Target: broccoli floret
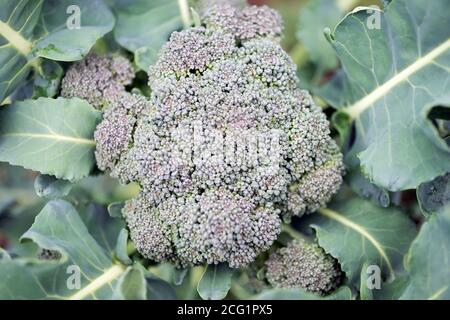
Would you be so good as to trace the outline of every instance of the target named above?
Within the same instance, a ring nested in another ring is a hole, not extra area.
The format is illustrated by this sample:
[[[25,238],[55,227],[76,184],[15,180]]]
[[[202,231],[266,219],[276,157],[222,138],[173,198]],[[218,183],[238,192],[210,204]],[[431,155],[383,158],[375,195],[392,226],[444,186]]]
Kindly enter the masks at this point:
[[[214,30],[221,30],[232,33],[239,42],[261,37],[266,37],[274,39],[279,39],[283,31],[283,24],[282,19],[278,12],[266,6],[250,6],[246,7],[242,10],[229,4],[219,4],[212,7],[204,13],[203,20],[207,28]]]
[[[233,36],[229,34],[225,34],[221,32],[214,32],[203,27],[198,27],[178,32],[173,32],[168,43],[161,49],[160,57],[158,63],[152,67],[149,73],[151,86],[155,85],[159,78],[172,75],[181,76],[186,76],[190,73],[201,72],[205,70],[207,66],[214,61],[223,59],[224,57],[229,56],[235,51],[235,45]]]
[[[295,215],[300,216],[308,212],[313,212],[320,208],[325,206],[331,199],[333,195],[337,193],[343,181],[342,173],[344,169],[342,155],[336,151],[338,147],[333,144],[331,147],[331,154],[329,160],[316,169],[310,172],[308,172],[295,183],[289,186],[288,199],[288,211],[285,216]]]
[[[314,211],[325,204],[339,189],[344,171],[342,156],[335,142],[330,137],[329,123],[320,108],[316,106],[308,93],[297,88],[296,67],[277,40],[282,26],[277,13],[266,7],[249,7],[241,11],[232,7],[215,6],[204,15],[204,26],[173,33],[160,52],[159,59],[148,71],[151,94],[149,101],[122,93],[104,114],[104,118],[96,132],[96,158],[100,169],[109,170],[124,183],[137,182],[141,187],[140,195],[128,203],[123,212],[138,251],[146,257],[158,261],[170,261],[180,266],[225,262],[235,268],[252,262],[258,254],[268,249],[280,231],[280,216],[301,215]],[[240,29],[233,29],[225,16],[237,21]]]
[[[329,294],[339,286],[342,279],[342,274],[338,261],[330,255],[325,253],[323,249],[314,243],[309,243],[303,240],[292,240],[287,246],[279,249],[271,254],[269,259],[266,262],[266,277],[268,281],[273,287],[284,288],[302,288],[310,292],[321,295]]]
[[[228,262],[231,267],[240,267],[252,262],[260,251],[268,249],[279,233],[281,221],[276,211],[258,207],[247,198],[236,195],[224,189],[206,190],[202,195],[190,195],[183,197],[171,197],[156,206],[143,194],[127,203],[123,211],[131,232],[131,237],[140,253],[146,257],[158,261],[170,261],[179,266],[185,267],[203,263],[216,264],[222,262]]]
[[[109,106],[104,113],[104,119],[97,127],[94,136],[96,143],[95,155],[99,169],[104,170],[112,170],[112,176],[117,177],[121,176],[120,171],[116,165],[124,153],[126,153],[133,143],[133,134],[138,118],[145,114],[149,114],[151,110],[151,106],[145,97],[123,91],[120,95],[117,96],[117,100],[111,102]]]
[[[94,54],[90,54],[85,59],[70,66],[65,76],[62,80],[61,89],[61,96],[66,98],[77,97],[87,100],[91,105],[98,109],[102,109],[107,105],[118,100],[120,96],[125,90],[125,86],[130,84],[134,76],[134,72],[130,63],[126,58],[120,57],[98,56]]]

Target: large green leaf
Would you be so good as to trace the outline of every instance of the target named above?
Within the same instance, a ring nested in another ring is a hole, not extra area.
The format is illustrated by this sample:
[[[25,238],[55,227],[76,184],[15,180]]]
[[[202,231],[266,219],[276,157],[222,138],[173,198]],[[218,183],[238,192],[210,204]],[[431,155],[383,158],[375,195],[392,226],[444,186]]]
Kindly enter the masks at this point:
[[[82,279],[81,283],[88,283],[98,281],[95,283],[103,285],[91,286],[91,288],[99,290],[99,296],[103,294],[107,295],[111,295],[111,288],[105,285],[109,284],[124,271],[123,267],[119,265],[113,265],[111,259],[103,249],[89,233],[86,227],[77,212],[68,202],[61,200],[56,200],[48,203],[36,218],[32,226],[22,237],[22,239],[28,239],[38,244],[40,247],[58,251],[69,258],[71,262],[79,268],[82,272]],[[79,291],[74,296],[80,298],[89,297],[94,297],[95,290],[88,290],[83,292]]]
[[[231,286],[231,281],[233,273],[233,269],[229,268],[226,264],[222,263],[217,265],[208,265],[205,270],[198,284],[197,290],[202,299],[207,300],[220,300],[226,297]]]
[[[326,252],[337,258],[342,268],[350,282],[358,285],[362,268],[365,263],[379,266],[387,278],[391,280],[395,277],[397,270],[401,265],[402,259],[415,235],[415,226],[406,215],[393,208],[381,208],[368,201],[358,198],[332,204],[329,209],[320,209],[318,213],[308,217],[305,223],[311,225],[315,230],[320,246],[324,248]]]
[[[116,0],[117,23],[114,32],[114,36],[117,42],[125,48],[135,53],[135,61],[137,66],[142,70],[147,71],[149,66],[155,62],[157,57],[158,51],[167,40],[172,32],[181,28],[182,24],[177,0],[154,0],[150,1],[142,0],[135,1],[131,4],[125,0]]]
[[[23,83],[29,73],[31,68],[36,62],[30,55],[32,48],[31,40],[33,35],[33,31],[38,21],[42,6],[43,0],[25,0],[21,1],[13,0],[3,0],[0,5],[0,103],[14,91],[17,87]]]
[[[139,268],[135,267],[129,267],[124,273],[118,280],[117,286],[118,290],[116,290],[115,294],[114,299],[129,300],[147,300],[147,285],[143,270]]]
[[[25,194],[22,196],[32,198],[32,203],[17,203],[16,205],[6,212],[4,219],[0,223],[0,242],[2,243],[2,247],[6,249],[11,256],[30,257],[35,257],[39,248],[33,243],[21,243],[20,238],[28,229],[32,224],[37,213],[46,205],[38,197],[38,202],[36,202],[37,196],[34,200],[32,195]]]
[[[5,259],[0,260],[0,273],[7,276],[0,277],[0,299],[137,299],[154,298],[153,290],[168,292],[167,284],[151,275],[137,263],[130,268],[115,261],[113,256],[100,244],[92,234],[98,233],[98,229],[104,229],[104,225],[99,224],[88,229],[74,207],[64,200],[56,200],[48,203],[36,218],[31,228],[23,235],[22,239],[31,240],[43,248],[59,251],[62,255],[62,259],[58,261],[46,261],[27,258]],[[80,279],[80,285],[77,289],[69,287],[70,277],[75,274],[79,269]]]
[[[446,300],[450,299],[450,208],[446,207],[442,212],[438,212],[432,215],[427,222],[424,223],[417,237],[412,244],[405,261],[405,267],[409,273],[411,282],[400,299],[426,299],[430,300],[441,299]]]
[[[330,99],[341,112],[339,118],[347,117],[354,122],[356,130],[356,140],[346,159],[350,166],[357,167],[359,163],[364,174],[373,182],[392,191],[414,188],[423,182],[428,181],[450,170],[450,150],[427,117],[433,107],[439,105],[446,106],[450,105],[450,19],[450,7],[447,0],[424,1],[420,0],[392,0],[384,13],[360,8],[347,15],[339,24],[329,37],[341,61],[345,76],[340,86],[346,100]],[[377,18],[380,22],[378,29]]]
[[[75,209],[69,203],[62,200],[56,200],[48,203],[36,218],[31,228],[21,238],[31,240],[43,248],[55,250],[64,254],[61,262],[42,262],[14,260],[7,264],[0,263],[1,273],[9,275],[0,279],[0,287],[4,286],[4,290],[0,290],[1,299],[17,299],[21,298],[32,299],[59,298],[79,299],[88,298],[107,298],[112,296],[114,292],[112,284],[125,270],[123,266],[113,264],[111,259],[89,233]],[[66,271],[69,265],[80,271],[80,289],[70,289],[67,285],[69,275]],[[19,286],[13,283],[21,279]],[[41,290],[31,290],[37,287]]]
[[[351,300],[353,299],[351,290],[347,287],[342,287],[332,294],[324,297],[319,296],[299,288],[285,289],[280,288],[267,290],[253,297],[253,299],[260,300]]]
[[[3,275],[0,280],[0,299],[5,300],[29,300],[42,299],[49,296],[40,282],[36,279],[34,274],[21,263],[13,260],[8,260],[2,259],[0,262],[0,271]],[[55,263],[51,267],[55,268]]]
[[[148,47],[158,50],[167,40],[170,34],[182,26],[178,6],[177,0],[154,0],[150,1],[144,0],[133,1],[133,4],[126,0],[117,0],[115,8],[117,12],[117,23],[114,31],[115,39],[120,45],[133,52],[142,47]]]
[[[368,199],[382,207],[387,207],[390,203],[390,197],[389,193],[386,189],[378,187],[377,185],[370,183],[359,171],[355,170],[346,174],[345,180],[351,188],[354,191],[360,196]]]
[[[150,66],[154,64],[157,60],[158,56],[158,50],[148,47],[144,47],[137,49],[135,52],[135,62],[138,67],[142,70],[146,71],[147,72]]]
[[[374,300],[398,300],[405,290],[405,289],[409,283],[409,279],[408,275],[403,274],[399,276],[392,282],[385,282],[381,284],[381,289],[373,289],[372,291]]]
[[[95,164],[94,153],[95,144],[93,137],[96,126],[101,118],[101,114],[95,110],[85,101],[77,98],[69,99],[60,98],[56,99],[40,98],[36,100],[28,100],[21,102],[16,102],[9,106],[0,109],[0,161],[6,161],[14,165],[18,165],[60,178],[71,180],[79,179],[88,175]]]
[[[322,73],[327,70],[333,69],[338,66],[338,59],[332,47],[323,35],[324,29],[327,28],[332,28],[338,23],[344,12],[337,1],[333,0],[314,0],[309,2],[301,9],[299,19],[297,36],[305,47],[309,55],[309,59],[317,65],[318,70],[316,72]]]
[[[62,61],[73,61],[82,59],[89,51],[96,41],[113,29],[115,19],[109,8],[100,0],[23,0],[19,1],[13,0],[3,0],[0,5],[0,103],[22,85],[32,68],[44,79],[50,83],[35,83],[39,87],[50,92],[42,92],[38,95],[54,95],[55,80],[60,80],[53,74],[49,74],[39,57]],[[74,6],[79,8],[80,28],[68,28],[68,22],[79,12],[68,10]]]
[[[14,211],[17,209],[22,209],[34,204],[40,200],[35,193],[32,184],[34,178],[33,173],[18,166],[11,166],[6,163],[0,162],[0,175],[1,179],[0,190],[0,217],[10,211]],[[2,226],[0,223],[0,229]]]
[[[134,267],[125,268],[122,266],[116,265],[107,270],[100,276],[85,284],[80,290],[73,292],[67,289],[66,281],[70,275],[66,273],[69,264],[65,264],[32,260],[26,261],[18,260],[4,259],[0,261],[0,271],[7,276],[0,280],[0,299],[6,300],[55,299],[68,299],[72,300],[85,299],[99,299],[142,300],[147,299],[147,283],[142,271]]]
[[[77,206],[77,210],[80,214],[82,220],[89,232],[101,247],[107,252],[109,256],[115,256],[117,252],[116,248],[121,237],[120,232],[126,225],[124,219],[111,218],[104,207],[95,203],[91,203],[86,206],[80,205]]]
[[[115,20],[113,15],[109,8],[104,4],[102,0],[46,0],[44,3],[42,13],[36,33],[39,40],[35,43],[34,50],[34,54],[38,56],[54,60],[63,61],[73,61],[82,59],[89,51],[96,41],[112,30],[114,26]],[[67,28],[67,22],[71,15],[78,14],[75,10],[67,12],[70,6],[76,6],[79,8],[80,28]]]

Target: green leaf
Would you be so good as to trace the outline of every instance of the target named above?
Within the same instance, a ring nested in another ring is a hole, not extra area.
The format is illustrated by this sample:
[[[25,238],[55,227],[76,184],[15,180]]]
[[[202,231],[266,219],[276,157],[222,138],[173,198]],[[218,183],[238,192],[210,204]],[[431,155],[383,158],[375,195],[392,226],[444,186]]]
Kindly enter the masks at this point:
[[[113,298],[115,299],[128,300],[147,300],[147,284],[142,269],[134,267],[129,267],[118,280],[116,286],[115,294]]]
[[[64,255],[61,262],[53,262],[25,259],[16,259],[11,261],[11,265],[7,265],[0,262],[0,272],[8,272],[9,279],[0,279],[0,288],[6,288],[0,295],[1,299],[46,299],[50,298],[65,299],[140,299],[161,297],[174,298],[173,289],[166,283],[145,272],[142,266],[136,264],[127,268],[120,264],[114,264],[111,252],[105,249],[103,245],[109,241],[103,240],[102,247],[97,238],[107,238],[108,227],[98,219],[94,226],[94,220],[84,213],[83,218],[88,221],[89,228],[86,227],[76,211],[68,202],[62,200],[50,201],[37,217],[32,227],[23,235],[23,239],[31,239],[41,247],[59,251]],[[81,273],[80,289],[69,289],[67,284],[70,273],[68,268],[72,266],[78,267]],[[115,224],[121,220],[109,218],[106,211],[103,216],[108,218]],[[16,286],[17,279],[25,279],[20,286]],[[42,289],[28,292],[29,288],[40,287]]]
[[[353,171],[346,174],[345,178],[351,188],[360,196],[368,199],[374,203],[382,207],[388,207],[390,203],[390,196],[388,191],[375,185],[371,183],[358,172]]]
[[[55,200],[48,203],[38,215],[30,229],[23,235],[21,239],[31,240],[42,248],[59,251],[63,257],[59,263],[45,261],[21,260],[14,260],[8,264],[0,263],[0,272],[10,276],[0,278],[0,286],[6,289],[0,291],[0,299],[17,299],[21,298],[32,299],[58,298],[65,299],[106,298],[113,297],[115,280],[125,272],[124,266],[112,264],[112,260],[89,233],[75,209],[68,202],[61,200]],[[69,277],[79,273],[80,287],[68,287]],[[38,286],[40,290],[35,290]]]
[[[39,39],[36,43],[32,52],[37,56],[60,61],[74,61],[82,59],[89,51],[95,42],[113,29],[115,20],[112,13],[102,0],[45,0],[42,13],[37,30]],[[80,28],[69,28],[67,24],[73,19],[75,19],[78,13],[76,8],[70,6],[77,6],[79,9]],[[74,8],[74,10],[69,10],[70,8]]]
[[[409,283],[409,277],[406,275],[399,275],[394,281],[390,282],[386,282],[382,283],[380,290],[373,290],[374,299],[379,300],[398,300],[405,290],[405,289]]]
[[[114,257],[116,254],[117,241],[121,230],[125,228],[126,225],[124,219],[111,218],[104,207],[95,203],[91,203],[86,206],[80,205],[77,208],[80,215],[89,232],[103,249],[107,252],[109,256]]]
[[[173,300],[177,299],[176,293],[172,286],[166,282],[151,275],[147,271],[146,275],[147,285],[147,296],[149,300]]]
[[[180,269],[176,267],[170,263],[166,262],[164,263],[160,263],[149,268],[151,274],[156,276],[161,279],[176,286],[182,285],[188,273],[191,269],[185,268]],[[197,267],[200,268],[202,267]]]
[[[111,260],[90,234],[74,207],[64,200],[55,200],[49,202],[38,215],[30,229],[22,236],[22,239],[28,239],[47,249],[59,251],[70,257],[71,261],[80,267],[88,278],[92,278],[98,274],[98,270],[102,270],[111,267]]]
[[[28,100],[21,102],[16,102],[11,105],[0,109],[0,161],[5,161],[14,165],[18,165],[63,179],[76,180],[87,176],[95,165],[94,153],[95,144],[93,137],[96,126],[101,118],[100,112],[96,111],[85,101],[77,98],[69,99],[60,98],[56,99],[40,98],[36,100]]]
[[[351,290],[347,287],[341,287],[334,293],[324,297],[319,296],[299,288],[289,288],[291,289],[283,288],[269,289],[253,297],[253,299],[258,300],[351,300],[353,299]]]
[[[227,265],[222,263],[217,265],[208,265],[205,270],[197,286],[197,290],[201,298],[205,300],[220,300],[226,297],[231,286],[231,281],[233,273],[233,269],[229,268]]]
[[[182,26],[178,5],[176,0],[154,0],[150,1],[144,0],[138,0],[131,3],[126,0],[118,0],[116,4],[117,22],[114,31],[114,35],[117,42],[125,48],[133,52],[143,47],[151,48],[157,51],[166,42],[170,34]]]
[[[37,78],[38,90],[34,96],[53,96],[59,83],[58,67],[53,67],[53,71],[46,70],[49,63],[36,58],[41,57],[61,61],[73,61],[82,59],[89,51],[96,41],[114,28],[114,16],[102,0],[93,0],[89,1],[81,0],[24,0],[20,1],[12,0],[4,0],[1,5],[0,18],[0,75],[0,103],[13,93],[16,89],[24,84],[30,70],[35,69],[40,76],[44,75],[44,79]],[[67,23],[73,20],[75,13],[69,10],[71,5],[76,5],[80,10],[80,28],[68,28]]]
[[[146,72],[148,71],[150,66],[154,64],[157,60],[158,56],[158,50],[148,47],[144,47],[137,49],[135,52],[135,62],[138,67],[142,70]]]
[[[315,1],[310,1],[301,9],[298,26],[297,37],[303,44],[308,52],[310,60],[317,64],[318,68],[320,68],[324,71],[336,68],[338,65],[338,60],[332,47],[323,34],[325,28],[333,28],[339,21],[343,14],[343,10],[338,5],[337,1],[331,0],[313,0]]]
[[[370,289],[367,284],[367,281],[370,274],[366,273],[369,266],[369,262],[365,262],[362,268],[361,267],[360,284],[360,296],[361,300],[372,300],[373,298],[373,289]]]
[[[175,285],[178,286],[182,284],[189,270],[188,268],[185,268],[181,269],[175,269],[173,274],[173,278],[172,280]]]
[[[124,207],[124,203],[122,202],[115,202],[110,204],[109,204],[107,208],[109,215],[113,218],[121,218],[122,216],[122,208]]]
[[[32,42],[33,31],[38,21],[40,14],[43,1],[27,0],[22,1],[12,0],[3,0],[1,4],[0,19],[0,103],[22,84],[23,84],[30,71],[32,66],[36,66],[36,61],[30,55],[32,48]]]
[[[450,204],[450,173],[443,176],[438,177],[432,181],[424,183],[419,186],[417,190],[417,196],[419,203],[421,209],[423,213],[428,215],[438,211],[442,208]]]
[[[339,108],[345,104],[351,94],[351,88],[346,77],[344,70],[340,69],[333,75],[331,79],[321,86],[314,89],[314,93],[318,95],[330,105],[336,108]],[[342,116],[346,116],[346,118],[350,118],[345,114]],[[348,122],[346,126],[351,126]]]
[[[61,66],[57,63],[53,61],[47,60],[43,60],[41,64],[40,72],[36,76],[34,80],[33,94],[33,98],[46,97],[53,97],[57,95],[59,91],[60,82],[63,74],[63,70]]]
[[[392,0],[383,13],[371,8],[358,8],[344,18],[338,25],[330,38],[340,60],[348,83],[345,100],[335,107],[348,114],[354,122],[356,131],[356,139],[350,153],[346,157],[346,162],[354,168],[361,164],[361,169],[371,182],[392,191],[416,188],[420,183],[428,181],[450,170],[450,151],[427,116],[435,105],[448,107],[450,103],[450,83],[449,79],[450,61],[450,22],[447,18],[450,14],[450,7],[446,0],[425,1],[419,0]]]
[[[320,209],[318,213],[306,218],[305,224],[310,224],[315,231],[320,246],[324,248],[326,252],[338,259],[342,269],[351,283],[358,285],[362,268],[364,264],[378,265],[384,274],[391,280],[395,278],[396,271],[401,265],[402,259],[415,235],[415,226],[406,215],[394,208],[381,208],[368,201],[358,198],[332,204],[329,209]]]
[[[448,206],[445,209],[432,215],[427,222],[423,224],[417,237],[413,242],[405,260],[405,267],[409,274],[410,278],[410,282],[400,299],[441,300],[450,300],[450,210]]]
[[[19,214],[20,211],[42,200],[35,193],[32,183],[35,177],[31,172],[21,167],[15,166],[11,166],[6,163],[0,162],[0,180],[2,181],[0,184],[0,216],[9,214]],[[0,224],[0,229],[4,229],[7,234],[9,229],[6,225],[14,221],[12,219],[3,221]],[[18,234],[19,236],[26,230],[24,230]]]
[[[176,268],[174,266],[168,263],[162,263],[150,268],[152,271],[147,270],[140,265],[138,266],[143,270],[147,283],[147,296],[149,300],[171,300],[176,299],[176,294],[174,288],[167,282],[171,282],[170,276],[166,279],[165,275],[161,275],[158,269],[163,269],[170,272]],[[158,274],[156,276],[154,271]]]
[[[122,263],[126,265],[131,265],[132,261],[129,257],[127,252],[128,236],[128,230],[123,228],[120,232],[117,241],[115,253],[116,253],[117,257]]]
[[[49,175],[40,174],[35,180],[34,185],[36,193],[39,197],[42,197],[50,199],[55,199],[67,196],[70,192],[72,185],[69,181],[65,180],[61,180]]]
[[[41,199],[36,196],[36,199],[29,203],[19,204],[14,207],[14,210],[10,210],[0,224],[0,241],[4,247],[12,257],[20,256],[21,257],[35,257],[38,249],[34,243],[20,243],[20,238],[28,229],[32,224],[35,218],[37,212],[43,209],[44,204]],[[35,195],[33,191],[33,195],[23,194],[24,197],[32,198]]]
[[[5,300],[30,300],[43,299],[49,296],[47,293],[41,282],[37,279],[31,270],[27,268],[22,264],[14,260],[0,260],[0,272],[4,275],[9,275],[0,278],[0,299]],[[54,263],[52,268],[55,268]]]
[[[26,258],[6,259],[0,259],[0,273],[9,277],[0,277],[0,299],[120,299],[171,298],[175,297],[173,290],[168,284],[152,275],[137,263],[128,268],[121,264],[113,263],[113,257],[110,250],[103,247],[109,242],[107,233],[111,232],[110,228],[99,220],[90,219],[88,214],[81,214],[88,223],[88,229],[73,206],[64,200],[55,200],[48,203],[36,218],[31,228],[21,238],[25,240],[31,240],[42,248],[59,251],[63,257],[58,261],[49,261]],[[70,287],[71,279],[76,274],[80,275],[79,287]],[[114,226],[120,219],[111,219],[105,211],[101,216],[110,219]],[[97,238],[104,238],[100,243]]]
[[[0,246],[0,260],[11,260],[11,258],[8,252],[2,248]]]

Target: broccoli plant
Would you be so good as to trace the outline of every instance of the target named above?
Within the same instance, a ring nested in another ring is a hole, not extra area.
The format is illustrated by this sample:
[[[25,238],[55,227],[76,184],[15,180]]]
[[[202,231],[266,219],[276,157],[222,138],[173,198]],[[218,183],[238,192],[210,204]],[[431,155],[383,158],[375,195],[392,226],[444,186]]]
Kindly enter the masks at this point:
[[[128,1],[79,0],[63,1],[4,0],[0,10],[0,162],[0,275],[0,299],[349,299],[449,299],[450,203],[449,119],[450,5],[444,0],[391,0],[383,7],[350,7],[350,2],[324,0],[310,1],[299,9],[277,11],[278,1],[253,6],[245,1],[176,0]]]
[[[273,10],[266,7],[249,6],[241,11],[229,5],[211,7],[203,17],[205,25],[173,33],[161,50],[158,60],[148,71],[151,94],[148,103],[125,92],[110,105],[95,133],[97,164],[101,170],[107,169],[123,183],[138,182],[141,190],[137,198],[126,203],[123,211],[134,245],[143,256],[156,261],[169,261],[182,267],[227,262],[231,268],[242,267],[253,261],[258,254],[268,249],[276,239],[280,231],[280,215],[302,215],[325,205],[341,186],[344,169],[341,154],[334,140],[330,136],[329,124],[324,114],[307,93],[297,89],[295,66],[277,40],[282,29],[280,16]],[[97,81],[88,89],[100,93],[104,84]],[[104,60],[100,59],[96,63],[89,61],[93,70],[100,70]],[[71,69],[63,82],[73,88]],[[86,72],[87,79],[77,79],[77,83],[92,83],[90,72]]]

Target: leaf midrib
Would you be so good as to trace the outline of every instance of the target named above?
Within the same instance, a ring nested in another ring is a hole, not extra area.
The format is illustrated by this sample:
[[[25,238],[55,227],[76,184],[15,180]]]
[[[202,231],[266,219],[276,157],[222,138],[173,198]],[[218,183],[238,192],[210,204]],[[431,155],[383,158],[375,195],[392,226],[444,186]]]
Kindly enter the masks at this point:
[[[412,75],[431,63],[439,56],[446,52],[450,47],[450,38],[444,42],[405,68],[383,84],[374,89],[373,91],[349,107],[345,108],[345,112],[353,119],[355,119],[363,112],[370,107],[377,101],[383,97],[394,88],[401,83],[405,81]]]
[[[319,213],[342,224],[343,225],[348,227],[352,229],[368,240],[372,244],[382,257],[385,261],[392,279],[396,277],[390,260],[382,246],[364,227],[354,222],[343,216],[337,212],[327,208],[323,208],[318,210]]]
[[[439,298],[448,288],[448,286],[445,286],[441,288],[434,293],[430,296],[429,296],[427,300],[435,300]]]
[[[68,300],[81,300],[93,294],[102,287],[108,283],[110,283],[122,274],[125,270],[122,265],[114,265],[108,269],[101,275],[95,279],[86,286],[68,298]]]
[[[18,52],[25,56],[26,56],[31,52],[32,46],[30,42],[28,41],[17,32],[4,22],[0,20],[0,36],[4,37]]]
[[[72,142],[76,144],[85,144],[95,146],[96,144],[94,140],[82,138],[68,136],[57,134],[47,134],[29,133],[23,132],[25,133],[9,133],[1,134],[0,137],[28,137],[32,139],[47,139],[52,140],[63,141]]]

